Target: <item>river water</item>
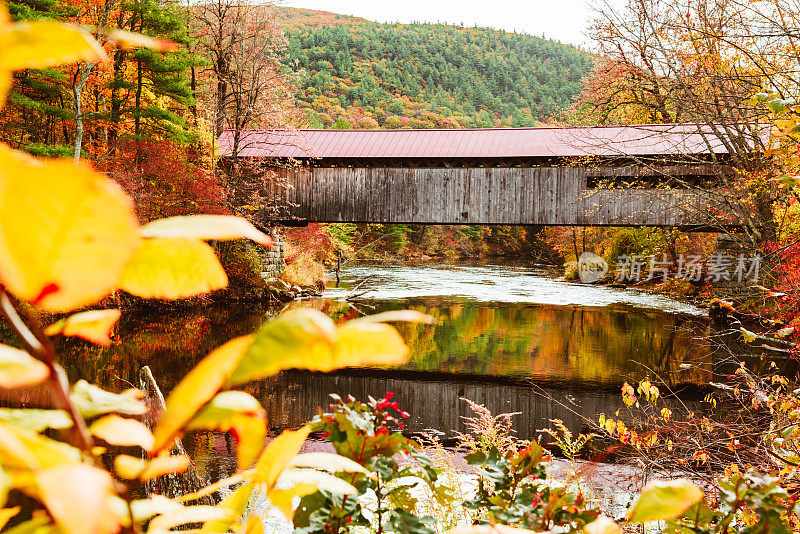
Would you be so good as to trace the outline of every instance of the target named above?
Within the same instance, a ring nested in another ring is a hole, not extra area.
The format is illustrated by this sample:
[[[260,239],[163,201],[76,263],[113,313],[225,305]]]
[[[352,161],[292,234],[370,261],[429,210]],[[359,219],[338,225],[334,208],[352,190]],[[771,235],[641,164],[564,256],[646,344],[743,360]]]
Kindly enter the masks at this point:
[[[713,352],[708,341],[711,328],[705,311],[685,302],[641,291],[574,284],[556,280],[552,271],[540,266],[497,264],[417,264],[382,262],[349,264],[342,271],[341,287],[328,289],[321,297],[292,302],[287,308],[314,307],[341,321],[392,309],[415,309],[435,316],[435,325],[398,325],[412,352],[408,364],[395,369],[353,369],[327,374],[292,371],[245,387],[266,406],[272,431],[299,426],[329,403],[328,394],[380,397],[393,391],[402,408],[411,413],[407,428],[413,431],[433,429],[448,435],[463,428],[462,417],[470,414],[463,397],[485,405],[495,413],[520,412],[513,420],[519,437],[530,438],[551,419],[559,418],[574,430],[581,430],[600,413],[612,413],[621,408],[620,387],[623,382],[658,376],[691,403],[703,396],[697,385],[705,383],[714,369]],[[139,384],[140,367],[148,364],[166,395],[190,368],[215,347],[236,336],[253,331],[277,311],[239,304],[161,313],[126,313],[118,326],[118,341],[106,349],[76,340],[65,340],[59,350],[71,381],[85,378],[115,392]],[[199,460],[210,480],[231,470],[221,458],[230,458],[231,439],[219,436],[198,438],[188,446],[208,461]],[[27,406],[45,403],[34,391],[27,398]]]

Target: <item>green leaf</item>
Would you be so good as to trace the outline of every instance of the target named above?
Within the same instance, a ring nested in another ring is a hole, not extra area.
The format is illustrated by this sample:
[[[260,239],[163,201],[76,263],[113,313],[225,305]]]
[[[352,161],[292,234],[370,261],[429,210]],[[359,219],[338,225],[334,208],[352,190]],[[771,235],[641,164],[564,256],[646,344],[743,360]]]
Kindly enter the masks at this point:
[[[227,381],[233,371],[252,342],[252,336],[242,336],[226,343],[212,352],[190,371],[172,391],[166,401],[166,410],[153,433],[155,438],[153,451],[157,452],[171,445],[173,441],[201,408],[212,399]]]
[[[30,430],[34,432],[41,432],[48,428],[55,429],[62,429],[69,428],[74,424],[66,411],[62,410],[26,409],[16,409],[0,408],[0,420],[3,420],[13,425]]]
[[[274,242],[270,236],[260,231],[245,219],[239,217],[216,215],[195,215],[191,216],[180,216],[152,221],[141,228],[141,235],[150,238],[179,238],[209,240],[222,240],[249,239],[266,247],[272,246]]]
[[[669,520],[679,515],[703,498],[703,492],[691,481],[684,479],[675,479],[677,480],[651,482],[646,485],[634,506],[628,514],[628,521],[632,523],[642,523],[657,520]]]
[[[389,517],[383,529],[388,532],[395,532],[399,534],[434,534],[435,531],[425,524],[416,516],[402,509],[398,508],[389,512]]]
[[[202,241],[189,239],[159,239],[145,239],[123,272],[118,286],[133,295],[145,298],[174,299],[193,297],[226,287],[228,282],[227,275],[211,247]]]
[[[268,497],[271,503],[277,507],[289,521],[293,519],[293,506],[295,497],[304,497],[320,490],[345,495],[357,495],[358,491],[352,485],[341,479],[326,473],[305,469],[293,469],[282,472],[278,480],[278,487],[271,489],[268,493]]]
[[[258,400],[251,395],[241,391],[225,391],[216,395],[187,425],[187,430],[205,429],[226,431],[231,417],[235,414],[263,415],[265,412]]]
[[[0,343],[0,387],[9,388],[21,387],[33,385],[43,382],[49,377],[49,370],[45,364],[35,359],[26,352]]]
[[[788,110],[788,106],[793,103],[789,100],[785,100],[777,97],[767,102],[767,106],[772,113],[778,115],[782,114]]]
[[[147,412],[147,407],[137,398],[132,394],[117,394],[106,391],[84,380],[80,380],[73,385],[70,397],[82,415],[88,419],[107,413],[116,413],[126,415],[141,415]]]

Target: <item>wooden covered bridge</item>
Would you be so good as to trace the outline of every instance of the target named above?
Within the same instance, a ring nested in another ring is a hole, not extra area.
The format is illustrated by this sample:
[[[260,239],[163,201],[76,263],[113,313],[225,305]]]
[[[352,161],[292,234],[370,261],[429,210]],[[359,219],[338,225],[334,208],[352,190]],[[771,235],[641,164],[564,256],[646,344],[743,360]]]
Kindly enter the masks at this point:
[[[692,185],[710,185],[722,167],[708,163],[725,159],[726,151],[720,142],[709,142],[714,136],[693,125],[644,125],[640,126],[448,130],[267,130],[225,131],[219,140],[219,149],[228,166],[247,161],[228,184],[238,204],[248,204],[252,196],[274,202],[271,218],[296,221],[452,224],[663,226],[701,229],[720,224],[710,198]],[[264,168],[273,169],[278,174],[262,172]]]

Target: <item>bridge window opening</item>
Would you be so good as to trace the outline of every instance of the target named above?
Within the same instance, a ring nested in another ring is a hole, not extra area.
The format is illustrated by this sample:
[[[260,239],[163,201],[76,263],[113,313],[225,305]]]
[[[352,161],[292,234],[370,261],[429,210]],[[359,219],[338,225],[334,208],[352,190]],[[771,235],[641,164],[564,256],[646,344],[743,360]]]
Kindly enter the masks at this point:
[[[695,174],[688,174],[679,176],[657,175],[629,176],[587,176],[587,188],[592,189],[693,189],[699,187],[706,187],[718,185],[719,180],[715,176]]]

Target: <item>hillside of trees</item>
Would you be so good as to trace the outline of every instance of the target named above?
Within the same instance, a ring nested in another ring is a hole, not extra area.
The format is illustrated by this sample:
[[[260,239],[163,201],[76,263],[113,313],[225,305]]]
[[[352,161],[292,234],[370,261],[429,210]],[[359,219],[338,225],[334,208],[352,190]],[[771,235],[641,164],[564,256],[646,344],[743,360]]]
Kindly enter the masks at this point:
[[[561,119],[582,87],[581,82],[592,66],[592,56],[577,48],[547,39],[484,28],[467,28],[436,24],[378,24],[326,13],[284,8],[279,13],[279,21],[289,42],[284,62],[298,75],[297,105],[307,109],[309,126],[319,128],[404,128],[524,127]]]

